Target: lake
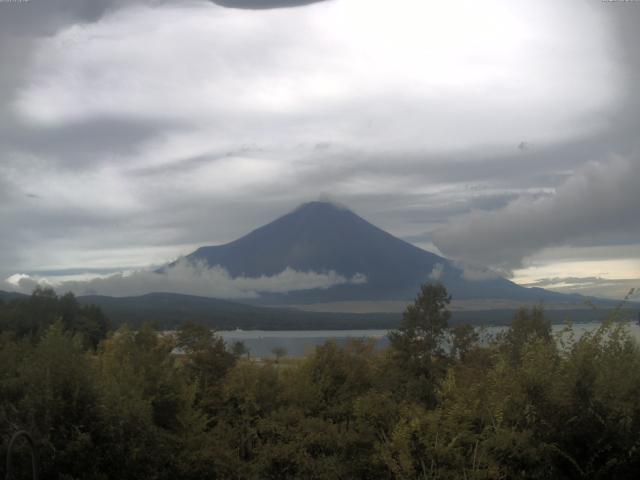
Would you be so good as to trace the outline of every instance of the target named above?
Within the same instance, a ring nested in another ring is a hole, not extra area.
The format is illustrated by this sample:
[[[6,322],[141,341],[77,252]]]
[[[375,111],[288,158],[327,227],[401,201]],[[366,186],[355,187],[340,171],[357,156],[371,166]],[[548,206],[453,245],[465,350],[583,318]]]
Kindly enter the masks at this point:
[[[268,357],[273,356],[273,349],[279,347],[284,348],[288,356],[299,357],[310,353],[313,349],[329,340],[334,340],[339,344],[344,345],[349,339],[358,338],[375,339],[377,348],[388,347],[387,330],[328,330],[306,331],[290,331],[234,330],[234,331],[217,331],[228,344],[241,340],[250,351],[252,357]],[[590,323],[574,324],[573,329],[577,337],[598,327],[600,323]],[[502,326],[483,327],[482,332],[488,335],[494,335],[507,328]],[[640,341],[640,327],[636,324],[628,324],[627,327],[636,340]],[[554,333],[560,332],[566,326],[558,324],[552,326]]]

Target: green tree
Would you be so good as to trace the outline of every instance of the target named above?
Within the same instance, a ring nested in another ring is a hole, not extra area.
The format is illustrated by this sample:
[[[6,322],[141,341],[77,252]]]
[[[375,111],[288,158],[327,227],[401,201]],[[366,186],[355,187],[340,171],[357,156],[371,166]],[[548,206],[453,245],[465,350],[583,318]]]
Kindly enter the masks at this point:
[[[198,387],[198,401],[208,413],[214,413],[219,406],[222,385],[224,377],[235,364],[236,358],[233,353],[227,351],[225,341],[213,332],[210,328],[187,321],[178,331],[176,339],[176,346],[182,354],[183,363],[189,375],[196,383]]]
[[[234,341],[232,345],[231,350],[233,354],[236,358],[240,358],[246,355],[249,356],[250,352],[249,348],[247,347],[243,341]]]
[[[479,336],[474,327],[468,324],[460,324],[454,326],[451,330],[451,353],[452,357],[457,358],[464,361],[467,356],[474,346],[476,346],[479,340]]]
[[[0,306],[0,331],[12,332],[18,337],[27,337],[36,342],[52,324],[60,320],[65,330],[74,333],[80,333],[84,338],[84,342],[87,347],[95,348],[101,340],[105,339],[110,329],[110,321],[103,313],[99,307],[92,305],[80,305],[73,293],[68,293],[60,297],[50,288],[44,289],[38,286],[30,296],[25,298],[16,298]]]
[[[276,359],[276,363],[279,363],[280,360],[287,355],[287,349],[281,346],[277,346],[272,349],[272,352]]]
[[[70,478],[89,478],[97,473],[96,465],[90,459],[97,453],[94,437],[99,420],[98,397],[93,378],[89,353],[85,352],[81,336],[65,331],[62,321],[58,321],[44,331],[38,344],[32,345],[25,339],[14,345],[3,345],[2,351],[18,355],[11,371],[5,371],[0,382],[0,418],[3,438],[9,435],[17,429],[25,429],[32,433],[38,449],[44,478],[57,478],[66,475]]]
[[[500,336],[502,348],[506,350],[512,362],[516,363],[520,361],[520,357],[525,346],[529,342],[537,338],[541,340],[545,343],[551,343],[553,339],[552,335],[551,322],[545,318],[542,307],[534,307],[530,310],[522,308],[517,311],[508,330]]]
[[[402,386],[412,398],[418,399],[430,406],[434,406],[437,383],[444,375],[446,364],[444,357],[444,341],[447,330],[450,313],[447,309],[451,298],[442,284],[426,284],[421,287],[420,292],[413,304],[409,305],[404,312],[400,328],[389,333],[391,348],[390,359],[395,371],[389,373],[402,381]]]
[[[109,339],[101,345],[96,364],[97,383],[100,394],[101,420],[99,432],[102,449],[100,457],[101,467],[109,478],[133,479],[142,478],[168,479],[173,478],[201,478],[203,464],[191,462],[205,462],[207,457],[190,448],[205,448],[207,444],[207,417],[196,406],[196,387],[190,380],[179,360],[174,354],[175,341],[171,336],[160,335],[147,325],[137,332],[125,327],[121,328]],[[211,463],[205,464],[211,469]]]

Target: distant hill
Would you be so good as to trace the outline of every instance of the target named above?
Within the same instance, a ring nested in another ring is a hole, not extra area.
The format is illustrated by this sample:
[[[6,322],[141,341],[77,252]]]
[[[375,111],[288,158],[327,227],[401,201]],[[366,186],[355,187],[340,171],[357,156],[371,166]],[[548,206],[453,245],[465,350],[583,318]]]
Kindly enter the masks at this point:
[[[324,273],[332,270],[348,278],[358,274],[366,275],[367,283],[338,285],[330,288],[293,292],[288,294],[264,295],[261,302],[286,304],[354,300],[406,300],[414,297],[420,285],[440,273],[439,277],[455,299],[491,299],[565,301],[580,299],[578,295],[566,295],[537,288],[525,288],[503,278],[496,277],[473,281],[466,278],[462,270],[449,260],[419,248],[384,231],[368,222],[348,209],[326,202],[313,202],[302,205],[292,212],[228,244],[202,247],[187,256],[190,260],[204,261],[210,266],[223,266],[234,277],[242,275],[251,277],[270,276],[280,273],[288,267],[298,271]]]
[[[204,297],[169,293],[154,293],[132,297],[85,296],[78,297],[79,304],[99,306],[111,321],[114,328],[126,324],[137,327],[148,321],[160,329],[175,329],[186,321],[191,321],[219,330],[251,329],[268,330],[318,330],[391,329],[399,327],[402,313],[346,313],[312,312],[288,308],[279,308],[263,307]],[[494,310],[460,311],[453,311],[451,323],[468,323],[476,325],[509,325],[516,308],[498,308]],[[601,320],[610,313],[610,309],[592,310],[566,309],[546,310],[545,314],[553,323],[559,323],[571,318],[574,322],[587,322]],[[0,291],[0,300],[5,301],[28,298],[24,294]],[[640,308],[639,304],[630,304],[628,318],[637,318]]]
[[[0,291],[0,300],[6,301],[11,300],[17,298],[23,298],[28,296],[17,292],[12,292]]]
[[[136,327],[145,322],[152,322],[157,328],[173,329],[188,320],[208,326],[217,330],[233,330],[237,328],[245,330],[305,330],[384,329],[397,328],[402,317],[401,313],[338,313],[310,312],[285,308],[262,307],[204,297],[171,293],[154,293],[135,297],[122,297],[86,296],[77,298],[80,303],[98,305],[115,326],[126,324]],[[476,325],[505,325],[511,322],[516,308],[503,308],[495,310],[453,311],[452,323],[470,323]],[[576,322],[588,322],[602,320],[611,311],[607,309],[597,311],[576,308],[574,309],[546,310],[545,314],[553,323],[560,323],[569,318]],[[631,314],[634,319],[638,314],[636,304],[635,313]]]
[[[93,304],[99,306],[115,325],[129,324],[133,326],[139,326],[146,322],[152,322],[157,328],[174,329],[186,321],[190,321],[209,326],[218,330],[249,329],[278,330],[343,329],[360,329],[395,328],[399,323],[401,314],[351,314],[306,312],[298,310],[261,307],[205,297],[168,293],[154,293],[135,297],[84,296],[77,298],[81,304]]]
[[[146,322],[150,322],[160,329],[175,329],[186,321],[192,321],[219,330],[249,329],[270,330],[329,330],[366,329],[390,329],[398,327],[401,319],[401,313],[324,313],[281,308],[262,307],[204,297],[167,293],[155,293],[146,295],[131,297],[83,296],[78,298],[80,303],[98,305],[109,318],[115,326],[126,324],[136,327]],[[511,323],[515,310],[502,308],[494,310],[468,311],[453,311],[451,324],[468,323],[476,325],[505,325]],[[575,322],[588,322],[601,320],[611,312],[607,309],[597,311],[581,309],[545,310],[545,314],[553,323],[560,323],[570,318]],[[636,306],[632,318],[638,315]]]

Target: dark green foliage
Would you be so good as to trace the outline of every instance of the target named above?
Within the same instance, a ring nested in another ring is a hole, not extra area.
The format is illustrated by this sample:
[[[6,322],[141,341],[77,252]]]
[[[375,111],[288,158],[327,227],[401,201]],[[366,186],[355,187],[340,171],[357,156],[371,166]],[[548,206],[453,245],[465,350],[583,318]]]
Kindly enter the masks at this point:
[[[450,312],[446,309],[451,299],[443,285],[426,284],[421,287],[421,291],[413,304],[408,306],[405,310],[400,328],[396,331],[390,333],[389,338],[394,349],[405,355],[408,361],[420,363],[427,360],[425,353],[433,355],[442,353],[442,340],[447,330]]]
[[[111,327],[108,318],[102,313],[101,309],[93,305],[80,305],[74,295],[70,293],[58,297],[53,290],[37,288],[30,297],[17,297],[4,302],[0,302],[0,332],[9,332],[19,338],[26,337],[36,340],[49,327],[59,320],[66,331],[82,334],[84,342],[95,348],[101,340],[105,338]]]
[[[465,324],[461,324],[451,327],[451,352],[452,356],[464,360],[474,347],[476,347],[479,340],[479,336],[476,330],[471,325]]]
[[[369,341],[355,340],[342,347],[330,341],[304,358],[248,359],[241,345],[228,349],[222,339],[204,327],[189,323],[173,334],[157,332],[147,324],[137,331],[124,327],[104,338],[93,348],[90,323],[79,319],[101,317],[76,305],[72,296],[59,298],[49,292],[39,292],[23,304],[4,302],[0,350],[0,455],[11,433],[23,428],[33,433],[42,460],[43,478],[66,480],[209,479],[636,479],[640,466],[640,347],[620,323],[604,322],[597,330],[576,338],[569,326],[560,338],[554,336],[541,308],[518,312],[509,330],[491,341],[480,341],[476,331],[464,324],[448,328],[448,295],[442,286],[424,286],[414,304],[407,308],[401,328],[392,334],[391,348],[379,353]],[[22,325],[10,323],[31,314],[38,316]]]
[[[234,341],[231,350],[233,354],[236,358],[240,358],[246,355],[248,356],[250,355],[250,351],[246,346],[244,342],[240,341]]]
[[[219,406],[219,401],[221,394],[222,382],[226,374],[236,361],[234,354],[227,351],[224,341],[212,332],[209,328],[189,322],[187,322],[177,331],[176,346],[183,354],[182,362],[184,369],[190,380],[197,385],[197,401],[201,408],[208,413],[214,413]]]
[[[513,362],[518,362],[522,353],[523,348],[536,338],[546,343],[552,342],[551,329],[551,323],[545,318],[544,313],[541,307],[535,307],[530,311],[523,309],[518,310],[508,330],[502,336],[503,348],[507,351]]]
[[[389,333],[391,348],[392,369],[386,373],[401,382],[396,386],[397,391],[430,405],[434,405],[437,385],[445,370],[445,364],[443,344],[447,331],[450,312],[446,309],[451,300],[444,286],[440,284],[426,284],[421,287],[421,291],[413,304],[408,306],[404,313],[400,328]]]

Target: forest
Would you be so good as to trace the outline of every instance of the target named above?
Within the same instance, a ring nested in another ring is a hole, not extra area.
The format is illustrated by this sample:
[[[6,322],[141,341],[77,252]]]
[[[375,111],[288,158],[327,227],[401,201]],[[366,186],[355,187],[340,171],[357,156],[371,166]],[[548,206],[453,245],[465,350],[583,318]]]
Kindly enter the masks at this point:
[[[450,325],[449,297],[443,285],[425,284],[405,311],[399,328],[389,333],[390,347],[379,351],[367,340],[355,340],[343,347],[329,341],[304,358],[251,358],[241,344],[229,345],[207,327],[186,322],[174,335],[155,330],[150,323],[136,329],[124,325],[115,329],[99,308],[79,304],[72,294],[58,296],[50,290],[36,290],[31,297],[0,301],[0,460],[4,459],[9,438],[18,430],[27,430],[34,439],[42,478],[63,480],[154,479],[635,479],[640,471],[640,350],[618,309],[595,330],[578,337],[568,322],[562,334],[554,335],[542,307],[519,311],[505,332],[491,338],[468,325]],[[29,478],[28,452],[20,447],[14,459],[16,478]]]

